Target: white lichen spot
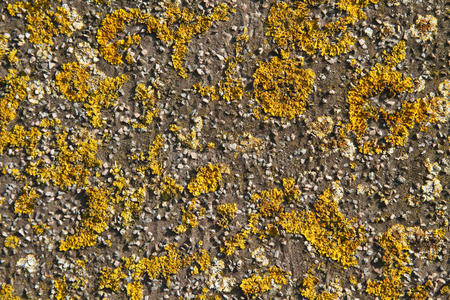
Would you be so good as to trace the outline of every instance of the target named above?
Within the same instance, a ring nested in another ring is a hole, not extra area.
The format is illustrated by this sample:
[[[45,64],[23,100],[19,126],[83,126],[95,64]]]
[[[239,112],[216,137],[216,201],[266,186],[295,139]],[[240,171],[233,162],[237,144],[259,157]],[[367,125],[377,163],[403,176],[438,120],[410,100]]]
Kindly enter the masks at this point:
[[[341,154],[345,157],[349,158],[352,162],[354,160],[354,156],[356,152],[356,148],[352,141],[351,140],[346,138],[347,139],[344,139],[340,146],[341,150]]]
[[[416,22],[411,26],[410,30],[413,37],[418,38],[424,42],[433,39],[433,35],[436,34],[437,30],[437,18],[431,15],[421,16],[423,15],[418,15]]]
[[[257,247],[251,254],[253,259],[255,259],[255,261],[265,267],[269,264],[269,260],[267,258],[264,254],[265,250],[263,247]]]
[[[37,271],[37,267],[38,267],[37,261],[34,255],[30,254],[25,257],[18,260],[17,265],[19,267],[26,269],[29,273],[33,273]]]

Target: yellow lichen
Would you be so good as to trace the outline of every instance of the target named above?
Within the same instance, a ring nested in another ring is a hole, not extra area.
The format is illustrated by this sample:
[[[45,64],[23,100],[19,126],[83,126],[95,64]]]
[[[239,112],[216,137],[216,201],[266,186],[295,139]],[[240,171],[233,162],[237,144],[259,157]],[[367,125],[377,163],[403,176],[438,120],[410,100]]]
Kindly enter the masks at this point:
[[[223,228],[227,228],[230,222],[234,219],[237,208],[237,207],[236,203],[228,203],[226,204],[222,204],[217,207],[217,213],[222,217],[217,221],[217,225],[218,225]]]
[[[345,11],[347,15],[324,25],[320,26],[318,21],[311,17],[308,5],[305,1],[278,1],[271,7],[266,24],[266,35],[271,36],[276,44],[284,49],[293,49],[298,48],[306,52],[307,54],[312,55],[318,52],[322,55],[334,56],[346,53],[351,49],[356,40],[349,31],[347,27],[354,24],[360,19],[364,19],[366,16],[362,9],[370,3],[377,3],[378,0],[341,0],[336,4],[339,9]],[[335,39],[334,43],[331,39]]]
[[[120,266],[114,269],[106,267],[102,268],[103,269],[99,272],[101,273],[99,280],[99,289],[111,289],[111,290],[116,292],[120,290],[121,282],[127,277],[125,273],[122,271],[122,267]]]
[[[96,77],[92,77],[88,71],[88,67],[81,65],[77,62],[63,64],[63,70],[56,75],[56,84],[61,92],[69,101],[82,102],[86,110],[91,123],[95,127],[99,127],[103,126],[105,122],[102,118],[101,113],[101,109],[108,108],[115,106],[118,96],[118,91],[126,81],[130,80],[128,76],[123,74],[116,77],[106,77],[102,79]]]
[[[33,212],[35,203],[39,196],[36,191],[32,188],[28,186],[24,186],[23,192],[16,201],[14,207],[14,211],[16,214],[19,213],[31,215]]]
[[[6,237],[4,241],[4,245],[5,247],[14,249],[19,245],[20,241],[20,240],[17,236],[13,235],[9,235],[11,236]]]
[[[1,283],[0,295],[0,299],[3,300],[20,300],[21,298],[17,296],[14,290],[12,285],[4,283],[2,285]]]
[[[141,83],[136,86],[134,99],[140,103],[141,103],[144,109],[144,113],[138,122],[132,123],[133,128],[144,128],[150,124],[157,115],[159,111],[157,108],[155,108],[157,97],[156,99],[155,90],[151,86],[147,87]]]
[[[257,101],[259,102],[266,113],[276,117],[287,117],[291,120],[304,112],[306,105],[306,101],[312,90],[315,77],[315,73],[310,69],[304,69],[300,68],[303,63],[295,59],[281,59],[274,57],[268,62],[260,62],[258,68],[253,75],[254,94]]]
[[[48,0],[41,0],[37,1],[18,1],[13,4],[8,4],[7,10],[11,16],[17,16],[25,15],[26,23],[26,29],[30,34],[29,41],[34,44],[44,44],[42,43],[53,45],[53,37],[62,34],[69,36],[77,29],[81,29],[82,25],[80,19],[75,10],[69,10],[60,6],[56,6]]]
[[[164,178],[164,182],[161,189],[161,199],[164,201],[175,198],[178,194],[184,190],[184,188],[176,183],[176,182],[173,178],[166,176]]]
[[[218,183],[222,181],[222,173],[224,173],[226,169],[224,165],[215,165],[209,164],[205,166],[198,168],[196,177],[191,180],[188,185],[188,189],[191,194],[195,196],[199,196],[199,195],[208,193],[216,191],[218,187]]]
[[[291,274],[292,273],[286,272],[275,266],[271,266],[262,276],[255,274],[248,278],[243,279],[240,285],[241,288],[247,298],[256,298],[261,294],[274,288],[275,285],[286,285]]]

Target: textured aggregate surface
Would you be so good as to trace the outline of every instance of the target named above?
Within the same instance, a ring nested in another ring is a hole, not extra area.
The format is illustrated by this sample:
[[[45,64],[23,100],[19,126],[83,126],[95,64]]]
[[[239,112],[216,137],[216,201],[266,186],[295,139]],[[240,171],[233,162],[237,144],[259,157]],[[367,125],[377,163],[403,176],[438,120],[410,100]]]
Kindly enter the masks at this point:
[[[178,0],[174,1],[82,0],[5,0],[0,3],[0,299],[446,299],[450,296],[449,265],[449,98],[449,4],[443,0]]]

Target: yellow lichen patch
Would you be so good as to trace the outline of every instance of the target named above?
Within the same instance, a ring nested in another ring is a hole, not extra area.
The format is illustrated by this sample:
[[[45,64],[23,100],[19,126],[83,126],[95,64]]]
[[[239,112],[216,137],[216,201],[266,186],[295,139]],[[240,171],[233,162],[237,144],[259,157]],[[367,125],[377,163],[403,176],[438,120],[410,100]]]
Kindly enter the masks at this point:
[[[222,204],[217,207],[217,213],[222,217],[217,221],[217,225],[218,225],[223,228],[227,228],[230,222],[234,219],[237,208],[237,207],[236,203],[228,203],[226,204]]]
[[[393,97],[405,92],[412,92],[413,88],[413,83],[410,77],[403,78],[402,74],[393,68],[405,58],[405,41],[400,41],[394,48],[391,54],[384,52],[384,59],[387,65],[377,64],[364,76],[359,81],[357,85],[348,92],[347,99],[349,106],[349,115],[350,121],[349,128],[355,133],[358,141],[364,136],[367,130],[369,120],[378,120],[380,116],[384,119],[386,125],[390,131],[382,139],[374,138],[364,143],[360,148],[361,153],[379,153],[384,149],[397,146],[402,146],[406,137],[409,135],[409,129],[413,128],[416,124],[422,124],[422,130],[427,123],[435,121],[435,114],[432,102],[427,99],[418,99],[414,102],[410,102],[404,101],[399,111],[392,111],[388,110],[383,107],[377,107],[370,99],[386,92],[388,96]]]
[[[292,119],[304,112],[306,105],[306,101],[312,90],[315,77],[315,73],[310,69],[304,69],[300,68],[303,63],[295,59],[281,59],[274,57],[268,62],[260,62],[258,68],[253,75],[254,81],[253,83],[255,99],[259,102],[266,113],[276,117],[287,117]]]
[[[26,153],[34,158],[40,155],[41,151],[37,150],[38,143],[42,135],[38,128],[33,127],[27,131],[22,125],[15,125],[12,131],[0,131],[0,154],[1,156],[6,148],[13,148],[24,149]]]
[[[256,298],[261,294],[272,289],[277,285],[286,285],[291,275],[291,273],[283,271],[283,270],[275,266],[271,266],[262,276],[255,274],[248,278],[243,279],[240,285],[241,288],[247,298]]]
[[[202,272],[207,271],[211,264],[211,260],[209,255],[207,251],[203,249],[201,249],[194,257],[194,259],[200,268],[201,273]]]
[[[92,232],[86,229],[82,229],[73,235],[67,237],[63,240],[60,241],[59,251],[65,251],[89,247],[96,245],[98,236]]]
[[[55,299],[60,300],[65,299],[68,294],[68,286],[66,282],[66,277],[64,276],[63,275],[62,279],[55,279],[54,284],[54,289],[56,290]]]
[[[203,121],[201,117],[197,117],[193,120],[195,125],[190,132],[185,128],[183,128],[172,123],[169,130],[174,133],[178,140],[185,146],[190,148],[194,150],[200,150],[204,147],[200,144],[199,134],[203,127]]]
[[[4,78],[0,77],[0,89],[2,96],[0,96],[0,131],[3,131],[6,126],[16,117],[16,111],[18,107],[20,102],[27,96],[27,91],[26,89],[29,78],[28,75],[20,76],[18,75],[18,71],[14,69],[9,69],[7,74]]]
[[[283,184],[284,190],[280,190],[276,188],[269,190],[264,190],[259,193],[252,194],[251,201],[257,203],[260,214],[264,217],[268,217],[275,216],[279,213],[284,211],[284,206],[282,205],[284,201],[292,202],[292,201],[296,202],[299,198],[301,193],[295,185],[295,179],[289,177],[287,178],[283,178]]]
[[[127,284],[127,294],[130,300],[141,300],[143,297],[143,287],[142,283],[136,280]]]
[[[187,208],[183,207],[181,208],[182,212],[182,223],[173,229],[174,232],[178,234],[183,233],[188,229],[188,225],[193,228],[194,227],[198,226],[198,222],[197,218],[196,211],[197,198],[193,198],[192,200],[187,207]]]
[[[337,203],[333,200],[331,192],[327,189],[320,195],[318,200],[314,205],[315,211],[292,211],[279,214],[279,219],[278,224],[288,233],[297,234],[301,234],[316,248],[319,253],[339,262],[345,267],[357,265],[357,261],[354,256],[359,245],[365,241],[363,227],[356,229],[354,225],[356,218],[348,219],[339,211]]]
[[[350,32],[347,27],[366,17],[362,9],[370,3],[377,3],[379,0],[341,0],[336,4],[339,9],[347,12],[347,16],[338,19],[323,26],[320,26],[318,21],[309,16],[310,12],[306,1],[297,1],[277,2],[271,7],[266,24],[266,35],[271,36],[276,44],[285,49],[289,48],[292,49],[298,48],[311,55],[319,51],[321,55],[335,56],[348,52],[356,41]]]
[[[2,285],[1,283],[0,295],[0,299],[3,300],[20,300],[21,298],[17,296],[14,290],[12,285],[4,283]]]
[[[4,241],[4,245],[5,247],[14,249],[15,248],[19,245],[20,241],[20,240],[17,236],[11,235],[7,237],[6,237]]]
[[[34,233],[38,235],[41,235],[50,227],[46,224],[37,224],[32,226]]]
[[[141,38],[138,34],[128,35],[126,39],[117,39],[118,33],[125,31],[125,26],[133,22],[146,25],[148,33],[155,33],[157,38],[166,43],[171,43],[173,48],[172,61],[173,67],[183,79],[187,77],[186,71],[182,64],[188,50],[187,45],[195,35],[201,34],[207,31],[211,26],[213,22],[228,20],[228,6],[225,4],[220,4],[214,8],[213,13],[209,16],[197,16],[186,8],[182,10],[178,6],[170,5],[163,16],[159,19],[152,16],[137,9],[119,9],[108,15],[103,19],[102,24],[97,33],[97,41],[100,46],[100,54],[111,64],[123,64],[123,56],[122,52],[126,51],[131,45],[140,43]]]
[[[127,277],[125,273],[122,271],[122,267],[120,266],[114,269],[106,267],[102,268],[103,269],[99,272],[101,273],[99,280],[99,289],[110,289],[113,291],[117,292],[120,290],[121,286],[121,282]]]
[[[14,207],[14,211],[17,215],[18,213],[31,215],[33,213],[36,200],[40,197],[39,196],[36,191],[32,188],[28,186],[25,186],[22,193],[19,197],[15,202]]]
[[[237,248],[244,249],[245,249],[245,245],[249,236],[250,232],[251,232],[250,229],[246,229],[239,232],[237,233],[230,238],[232,239],[226,240],[224,242],[224,246],[222,246],[219,250],[227,256],[231,256],[235,252]]]
[[[369,279],[367,283],[366,293],[381,297],[382,300],[386,299],[399,299],[404,294],[403,290],[403,283],[401,279],[402,275],[410,273],[413,270],[408,266],[410,263],[410,257],[409,252],[411,249],[408,241],[417,228],[406,228],[400,224],[396,224],[388,229],[379,239],[379,245],[383,248],[384,252],[382,260],[385,267],[383,270],[383,277],[382,281]]]
[[[56,75],[56,84],[61,92],[69,101],[78,102],[83,102],[91,123],[95,127],[101,127],[106,122],[102,119],[101,110],[115,106],[118,96],[118,91],[126,81],[130,80],[128,76],[123,74],[116,77],[106,77],[104,78],[92,77],[88,71],[88,67],[81,65],[77,62],[63,64],[63,70]]]
[[[195,91],[203,97],[209,97],[211,100],[216,101],[220,98],[219,94],[219,90],[216,86],[212,86],[202,85],[202,83],[200,81],[192,86]]]
[[[109,208],[108,201],[109,203],[109,196],[108,191],[104,188],[94,188],[90,187],[86,190],[86,194],[88,198],[87,203],[87,209],[83,217],[82,224],[84,228],[93,232],[98,233],[102,233],[108,226],[108,222],[111,214]]]
[[[99,141],[91,138],[88,134],[82,132],[81,136],[69,135],[67,128],[63,128],[62,132],[56,134],[56,140],[52,146],[56,154],[56,161],[52,164],[47,163],[42,159],[30,162],[25,169],[25,174],[34,178],[39,182],[44,183],[53,182],[54,185],[59,187],[64,190],[73,185],[84,186],[88,186],[90,174],[89,168],[95,167],[100,165],[101,161],[96,158],[97,151],[99,145]]]
[[[162,168],[160,162],[159,162],[164,142],[162,135],[157,135],[149,146],[147,152],[140,152],[139,155],[132,155],[129,157],[132,161],[136,161],[141,165],[136,168],[136,172],[144,176],[152,175],[158,177],[162,175]]]
[[[196,177],[191,180],[188,185],[188,189],[191,194],[195,196],[199,196],[199,195],[208,193],[216,191],[218,187],[218,183],[222,181],[222,173],[226,172],[226,167],[223,165],[217,165],[209,164],[205,166],[198,168]]]
[[[160,256],[153,256],[149,258],[143,258],[137,261],[134,255],[128,258],[124,257],[122,259],[124,262],[124,268],[128,270],[132,273],[131,277],[137,282],[143,278],[146,273],[149,279],[155,279],[162,278],[170,282],[170,277],[178,273],[180,269],[190,261],[188,257],[182,255],[177,248],[177,244],[170,244],[164,247],[168,254]]]
[[[8,43],[9,35],[5,34],[0,34],[0,60],[2,59],[6,52],[8,47]]]
[[[429,299],[429,294],[427,290],[431,289],[433,286],[433,282],[432,284],[431,280],[427,280],[423,285],[419,285],[412,289],[408,290],[408,292],[407,293],[411,300],[425,300]]]
[[[339,299],[338,295],[334,293],[330,293],[325,291],[319,293],[316,291],[319,280],[316,276],[313,275],[308,273],[304,279],[302,281],[301,285],[299,289],[301,295],[307,299],[312,300],[335,300]]]
[[[102,21],[102,24],[97,33],[97,41],[100,46],[99,50],[104,59],[110,63],[115,65],[123,63],[123,56],[122,51],[126,51],[131,45],[140,43],[141,38],[138,34],[128,35],[126,39],[117,39],[118,33],[125,31],[125,25],[127,25],[133,21],[137,22],[148,23],[148,28],[151,33],[154,29],[161,38],[162,34],[168,31],[168,28],[164,24],[160,24],[157,19],[147,14],[143,14],[139,9],[119,9],[107,15]],[[150,27],[152,23],[156,27]]]
[[[88,95],[90,89],[89,84],[91,77],[88,71],[87,67],[81,65],[77,62],[73,62],[71,63],[67,63],[62,66],[62,72],[57,73],[56,78],[56,84],[61,92],[69,101],[78,102],[84,102]]]
[[[164,178],[164,182],[161,188],[161,198],[164,202],[165,201],[175,198],[178,194],[184,190],[184,188],[176,183],[174,179],[170,177],[166,176]]]
[[[122,220],[122,224],[124,227],[128,227],[139,213],[141,211],[143,202],[145,201],[145,189],[143,188],[139,188],[133,192],[129,195],[129,199],[125,200],[124,204],[124,208],[121,213]]]
[[[259,193],[253,194],[250,201],[257,203],[261,215],[266,217],[275,215],[285,208],[282,205],[285,199],[284,196],[285,196],[283,191],[275,188],[270,190],[264,190]]]
[[[48,0],[42,0],[40,1],[18,1],[13,4],[8,4],[8,11],[11,16],[21,15],[25,15],[26,21],[27,22],[26,29],[30,34],[29,41],[34,44],[40,44],[44,43],[53,45],[53,37],[62,34],[69,36],[76,30],[82,29],[83,25],[80,18],[74,9],[71,10],[61,6],[56,6]]]
[[[143,114],[139,121],[132,124],[133,128],[144,128],[150,124],[157,115],[159,111],[155,106],[157,99],[155,94],[155,90],[150,86],[147,87],[141,83],[136,86],[134,100],[139,102],[143,106],[144,110]]]

